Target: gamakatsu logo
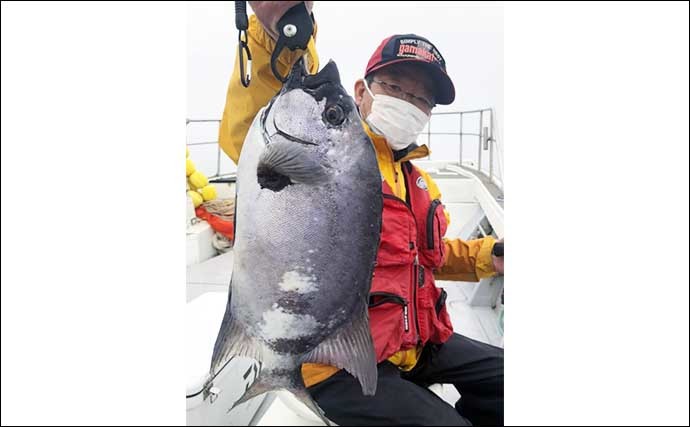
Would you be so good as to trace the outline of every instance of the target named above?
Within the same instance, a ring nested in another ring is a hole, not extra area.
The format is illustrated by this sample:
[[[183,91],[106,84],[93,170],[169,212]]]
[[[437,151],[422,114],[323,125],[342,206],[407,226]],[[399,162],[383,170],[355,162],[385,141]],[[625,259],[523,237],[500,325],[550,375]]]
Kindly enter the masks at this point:
[[[426,183],[424,179],[420,175],[416,181],[416,185],[420,188],[426,191],[428,190],[428,188]]]

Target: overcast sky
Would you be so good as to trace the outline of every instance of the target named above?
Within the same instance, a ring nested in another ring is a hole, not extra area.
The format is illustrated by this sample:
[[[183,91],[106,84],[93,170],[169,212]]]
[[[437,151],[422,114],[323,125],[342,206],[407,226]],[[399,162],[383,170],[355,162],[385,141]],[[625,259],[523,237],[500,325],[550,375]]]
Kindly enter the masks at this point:
[[[370,56],[381,41],[392,34],[415,33],[425,37],[434,43],[446,60],[448,71],[456,87],[456,101],[451,105],[438,107],[433,111],[457,111],[493,107],[497,113],[496,131],[499,141],[502,134],[503,90],[503,8],[500,3],[490,2],[321,2],[315,1],[314,13],[318,26],[317,48],[322,66],[331,58],[337,63],[343,84],[348,92],[352,93],[355,80],[361,77]],[[188,18],[188,118],[221,118],[227,87],[237,48],[237,32],[234,25],[234,2],[190,2]],[[434,154],[442,152],[442,147],[433,147]],[[448,127],[442,131],[458,131]]]

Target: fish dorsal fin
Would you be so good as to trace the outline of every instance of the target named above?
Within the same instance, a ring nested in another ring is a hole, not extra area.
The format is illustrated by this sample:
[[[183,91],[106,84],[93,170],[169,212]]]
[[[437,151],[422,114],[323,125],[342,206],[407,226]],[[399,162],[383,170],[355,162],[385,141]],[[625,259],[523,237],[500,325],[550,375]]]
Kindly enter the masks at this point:
[[[377,368],[375,351],[369,328],[367,308],[363,305],[359,315],[355,316],[350,324],[344,324],[335,335],[324,341],[306,356],[304,363],[319,363],[338,367],[345,370],[359,380],[364,395],[371,396],[375,394],[377,382]]]

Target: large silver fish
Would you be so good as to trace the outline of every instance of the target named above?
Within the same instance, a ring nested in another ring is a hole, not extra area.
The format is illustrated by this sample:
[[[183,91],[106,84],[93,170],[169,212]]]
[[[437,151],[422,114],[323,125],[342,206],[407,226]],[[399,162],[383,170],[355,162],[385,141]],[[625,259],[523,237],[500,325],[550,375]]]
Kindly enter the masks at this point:
[[[219,370],[235,355],[255,358],[262,365],[258,378],[235,405],[268,391],[285,388],[323,418],[318,407],[309,396],[301,378],[301,364],[306,363],[323,363],[344,369],[359,380],[364,395],[375,394],[377,380],[376,359],[369,327],[367,302],[379,242],[382,208],[381,178],[372,144],[362,127],[360,117],[353,100],[342,88],[336,64],[330,61],[317,75],[306,75],[301,59],[293,68],[285,86],[256,117],[245,140],[238,166],[234,262],[229,300],[212,357],[211,376]]]

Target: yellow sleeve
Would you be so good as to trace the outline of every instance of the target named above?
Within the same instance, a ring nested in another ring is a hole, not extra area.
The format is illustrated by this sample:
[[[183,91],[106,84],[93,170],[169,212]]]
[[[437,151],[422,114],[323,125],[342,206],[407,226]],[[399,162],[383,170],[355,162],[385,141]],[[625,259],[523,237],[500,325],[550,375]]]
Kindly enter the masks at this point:
[[[282,83],[277,80],[272,72],[270,62],[271,54],[275,46],[275,41],[268,35],[256,16],[252,15],[249,19],[249,27],[247,33],[249,49],[252,57],[250,84],[247,89],[240,83],[239,61],[236,42],[232,48],[235,53],[235,63],[228,87],[225,106],[219,130],[219,144],[223,151],[237,164],[245,137],[251,124],[259,110],[266,105],[275,94],[280,90]],[[286,75],[291,66],[304,52],[284,49],[278,58],[277,69],[282,75]],[[312,42],[308,53],[312,59],[309,63],[310,68],[309,73],[316,73],[318,69],[318,56]],[[316,24],[313,35],[316,37]]]
[[[493,267],[493,262],[491,253],[496,240],[490,236],[485,238],[465,241],[458,239],[444,239],[445,248],[447,256],[444,266],[435,272],[435,277],[440,280],[451,280],[475,282],[482,278],[494,276],[496,273]]]

